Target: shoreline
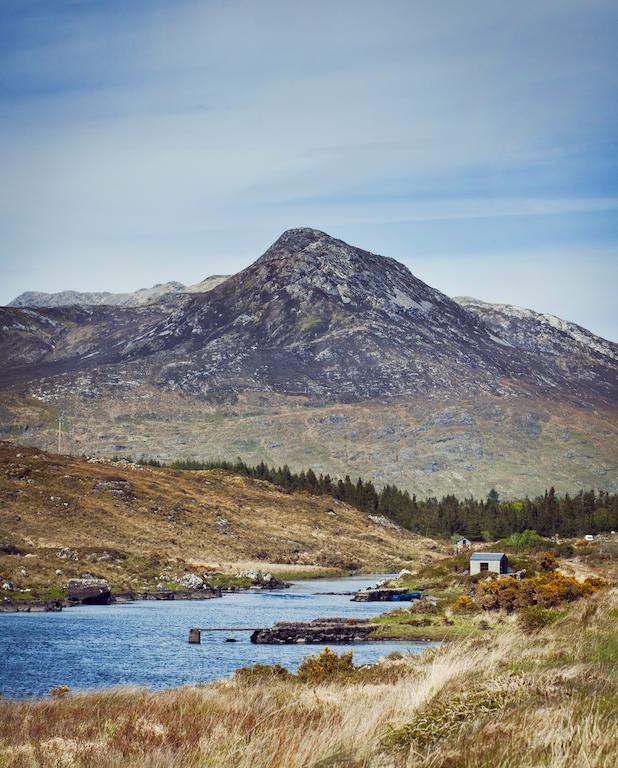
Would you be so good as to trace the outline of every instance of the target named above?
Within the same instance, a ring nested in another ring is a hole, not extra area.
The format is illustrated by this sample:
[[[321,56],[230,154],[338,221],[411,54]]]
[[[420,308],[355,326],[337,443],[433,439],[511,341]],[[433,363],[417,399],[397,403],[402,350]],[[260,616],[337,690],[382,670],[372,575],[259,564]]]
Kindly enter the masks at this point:
[[[350,579],[361,576],[374,576],[378,579],[392,574],[369,572],[365,574],[361,571],[346,572],[341,569],[321,569],[316,572],[304,570],[281,570],[274,568],[267,572],[268,580],[257,580],[247,585],[232,583],[234,576],[226,577],[229,585],[210,585],[206,583],[200,589],[177,589],[113,592],[107,584],[97,584],[94,588],[101,592],[102,586],[106,594],[90,594],[93,590],[93,584],[86,585],[90,592],[85,600],[78,596],[72,597],[70,593],[66,596],[52,599],[29,599],[11,600],[5,594],[4,602],[0,602],[0,614],[60,612],[64,609],[79,606],[83,607],[129,603],[144,600],[168,601],[183,600],[207,600],[217,598],[227,594],[284,589],[290,588],[294,582],[302,582],[335,579]],[[355,595],[358,590],[343,593],[337,592],[323,594],[346,594]],[[94,579],[89,581],[106,582],[104,580]],[[85,579],[72,581],[88,581]]]
[[[43,600],[17,601],[0,605],[0,613],[36,613],[57,612],[76,607],[87,607],[109,606],[121,604],[128,604],[141,601],[156,601],[163,602],[217,599],[226,594],[237,594],[242,592],[276,590],[290,588],[290,583],[282,582],[274,586],[265,585],[244,587],[239,585],[227,588],[216,588],[209,590],[169,590],[154,592],[129,593],[131,592],[116,593],[110,592],[110,598],[103,601],[82,602],[68,599],[58,600]]]

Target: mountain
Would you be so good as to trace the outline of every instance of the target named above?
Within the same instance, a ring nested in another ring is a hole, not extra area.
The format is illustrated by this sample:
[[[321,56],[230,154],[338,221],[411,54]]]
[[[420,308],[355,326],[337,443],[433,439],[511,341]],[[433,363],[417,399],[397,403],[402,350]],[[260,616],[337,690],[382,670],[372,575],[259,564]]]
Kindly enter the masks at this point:
[[[190,286],[174,281],[161,284],[157,284],[150,288],[145,288],[128,293],[92,292],[79,292],[70,290],[54,293],[49,293],[28,291],[21,294],[9,303],[9,307],[47,307],[109,305],[116,306],[139,306],[157,301],[169,294],[207,292],[225,280],[228,276],[214,275]]]
[[[303,228],[286,231],[254,264],[204,293],[169,293],[162,300],[136,307],[92,306],[1,310],[0,416],[4,433],[47,446],[53,438],[53,413],[61,406],[71,427],[71,446],[106,453],[122,451],[164,458],[216,456],[315,467],[335,474],[358,473],[379,483],[395,482],[423,494],[449,491],[486,493],[493,484],[505,493],[535,493],[551,483],[564,489],[588,485],[616,490],[618,346],[568,323],[527,311],[452,299],[419,280],[401,263],[351,246],[317,230]]]
[[[546,354],[551,356],[556,364],[568,371],[570,376],[578,376],[577,367],[572,366],[573,361],[584,367],[590,362],[591,355],[598,355],[601,360],[617,361],[617,345],[599,337],[577,324],[563,320],[551,314],[545,314],[511,305],[492,304],[468,297],[455,297],[455,301],[467,310],[473,313],[505,344],[537,354]]]

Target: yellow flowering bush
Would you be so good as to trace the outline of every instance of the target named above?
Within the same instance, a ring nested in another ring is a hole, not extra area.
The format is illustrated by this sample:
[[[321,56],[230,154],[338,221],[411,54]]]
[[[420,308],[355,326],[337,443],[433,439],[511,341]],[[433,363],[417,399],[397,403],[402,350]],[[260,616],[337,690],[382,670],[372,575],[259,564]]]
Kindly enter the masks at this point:
[[[470,596],[463,594],[458,596],[455,602],[455,609],[459,611],[471,611],[476,607],[474,602]]]
[[[336,675],[354,672],[353,655],[351,651],[338,654],[330,649],[329,647],[325,647],[323,651],[316,655],[309,655],[305,657],[299,667],[297,675],[300,680],[315,682],[323,680]]]
[[[479,584],[476,591],[477,603],[486,610],[502,609],[512,611],[534,605],[539,605],[543,607],[552,607],[564,602],[571,602],[610,585],[607,581],[598,577],[588,578],[581,582],[575,578],[554,572],[528,579],[518,580],[509,576]]]

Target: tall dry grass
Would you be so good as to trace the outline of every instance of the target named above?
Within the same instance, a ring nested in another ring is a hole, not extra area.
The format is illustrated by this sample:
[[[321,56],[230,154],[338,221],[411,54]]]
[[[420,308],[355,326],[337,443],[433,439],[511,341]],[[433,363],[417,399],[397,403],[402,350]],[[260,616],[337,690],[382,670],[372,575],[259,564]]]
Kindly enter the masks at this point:
[[[605,592],[571,606],[562,619],[534,634],[524,632],[513,617],[505,620],[502,631],[489,631],[480,639],[461,640],[415,657],[385,660],[380,666],[312,685],[293,679],[235,677],[219,683],[175,689],[159,693],[128,689],[70,695],[61,700],[0,703],[0,767],[5,768],[186,768],[539,768],[614,768],[616,761],[615,736],[618,724],[616,661],[617,594]]]

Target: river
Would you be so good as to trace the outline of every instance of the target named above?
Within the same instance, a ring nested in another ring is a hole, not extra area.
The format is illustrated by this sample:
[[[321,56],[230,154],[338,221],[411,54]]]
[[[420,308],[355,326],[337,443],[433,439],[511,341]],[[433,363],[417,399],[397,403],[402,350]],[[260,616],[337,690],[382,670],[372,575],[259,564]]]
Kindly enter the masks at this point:
[[[202,632],[202,645],[189,645],[187,641],[189,627],[267,627],[277,621],[304,621],[330,616],[368,617],[377,615],[389,609],[388,603],[352,603],[349,595],[333,595],[328,592],[354,591],[375,584],[384,574],[298,581],[288,589],[272,591],[246,591],[204,601],[138,601],[133,603],[69,608],[60,613],[0,614],[0,695],[8,697],[43,696],[52,686],[67,685],[74,690],[124,685],[135,685],[158,689],[214,680],[231,674],[235,669],[257,663],[279,663],[293,671],[307,653],[320,652],[320,645],[256,645],[249,643],[250,632]],[[427,643],[401,642],[365,642],[347,646],[336,646],[337,651],[353,649],[355,663],[369,663],[392,651],[419,653]],[[237,643],[225,643],[226,637],[235,637]]]

